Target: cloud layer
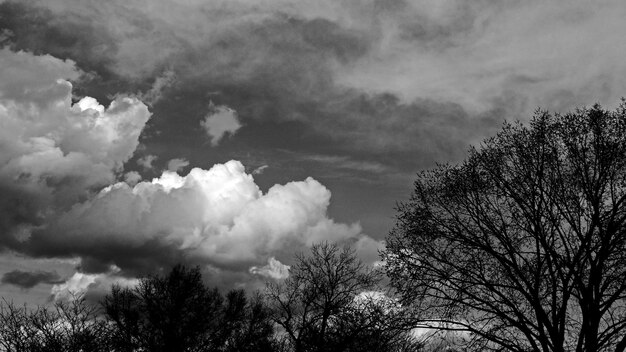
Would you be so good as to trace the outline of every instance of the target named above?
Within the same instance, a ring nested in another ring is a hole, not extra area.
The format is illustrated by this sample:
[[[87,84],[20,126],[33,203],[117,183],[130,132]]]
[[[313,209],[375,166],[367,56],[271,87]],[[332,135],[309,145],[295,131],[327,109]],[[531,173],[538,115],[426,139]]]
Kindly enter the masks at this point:
[[[290,0],[272,1],[215,1],[211,2],[163,0],[152,1],[149,7],[142,1],[113,1],[103,4],[95,0],[26,1],[26,5],[11,4],[12,20],[7,22],[16,44],[41,41],[33,31],[17,26],[21,21],[38,20],[64,41],[56,50],[104,67],[110,72],[135,77],[165,76],[153,83],[160,88],[176,72],[184,82],[191,75],[239,85],[271,67],[275,72],[273,89],[292,88],[304,94],[314,94],[314,98],[323,96],[321,89],[332,87],[334,81],[344,86],[372,93],[393,93],[409,103],[417,98],[434,100],[440,103],[455,102],[472,113],[488,111],[501,104],[508,105],[509,113],[531,113],[537,105],[551,109],[570,109],[575,105],[599,102],[614,104],[626,88],[622,75],[626,67],[620,58],[625,49],[621,36],[626,6],[620,0],[610,0],[597,4],[582,0],[557,2],[509,0],[504,2],[451,0],[343,1],[322,1],[311,3]],[[19,16],[29,10],[31,16]]]
[[[340,83],[372,92],[389,92],[397,95],[405,101],[412,101],[417,98],[456,102],[472,113],[483,112],[498,106],[504,108],[509,118],[527,118],[537,107],[564,112],[584,104],[588,105],[598,102],[607,105],[616,105],[626,90],[626,80],[616,77],[624,77],[626,66],[621,58],[626,49],[626,43],[620,38],[624,28],[623,18],[626,14],[626,4],[617,0],[592,3],[586,1],[548,2],[539,0],[502,2],[450,0],[415,0],[396,3],[397,7],[389,12],[379,15],[379,29],[383,39],[377,42],[368,56],[340,72]]]
[[[151,96],[153,91],[159,92],[159,103],[155,105],[154,130],[175,132],[180,143],[191,143],[207,134],[212,145],[227,148],[232,143],[219,143],[226,134],[238,132],[231,142],[257,149],[275,148],[385,163],[406,172],[447,159],[457,159],[464,154],[468,144],[492,132],[502,121],[500,106],[490,106],[477,113],[468,113],[452,94],[449,99],[431,95],[414,99],[399,99],[388,84],[413,75],[400,72],[386,78],[377,77],[365,84],[349,78],[360,75],[359,68],[369,63],[378,63],[380,45],[389,40],[411,43],[386,24],[406,21],[423,10],[400,1],[388,4],[380,1],[324,1],[314,4],[292,1],[181,2],[169,0],[159,0],[146,7],[141,1],[96,3],[80,1],[31,2],[21,7],[13,3],[11,15],[25,27],[28,19],[36,16],[56,19],[42,22],[57,36],[60,43],[72,42],[72,37],[58,27],[63,23],[89,27],[84,42],[99,43],[91,48],[69,46],[59,53],[94,64],[91,57],[73,52],[96,51],[107,59],[98,61],[96,79],[84,86],[107,89],[123,80],[134,92],[138,86]],[[15,34],[13,41],[15,46],[45,47],[35,33]],[[167,144],[174,137],[170,134],[148,136],[146,143]],[[415,53],[395,51],[402,60],[414,61]],[[213,101],[219,109],[207,115],[206,101]],[[385,72],[385,60],[374,70]],[[202,120],[202,129],[197,128],[198,120]]]

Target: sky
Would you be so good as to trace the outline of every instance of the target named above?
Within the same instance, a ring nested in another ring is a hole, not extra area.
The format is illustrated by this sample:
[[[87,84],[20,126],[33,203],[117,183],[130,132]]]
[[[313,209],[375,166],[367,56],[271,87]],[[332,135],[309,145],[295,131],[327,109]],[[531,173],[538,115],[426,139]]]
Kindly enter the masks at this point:
[[[208,283],[221,288],[261,288],[264,281],[285,278],[295,253],[304,252],[316,241],[350,243],[363,261],[375,265],[394,220],[396,203],[408,199],[416,173],[443,163],[459,163],[470,148],[498,132],[504,121],[528,121],[537,109],[563,113],[597,103],[613,109],[626,94],[626,5],[623,1],[455,0],[110,0],[0,0],[0,294],[21,303],[45,304],[77,290],[97,299],[114,283],[133,286],[141,276],[158,273],[177,263],[200,266]]]

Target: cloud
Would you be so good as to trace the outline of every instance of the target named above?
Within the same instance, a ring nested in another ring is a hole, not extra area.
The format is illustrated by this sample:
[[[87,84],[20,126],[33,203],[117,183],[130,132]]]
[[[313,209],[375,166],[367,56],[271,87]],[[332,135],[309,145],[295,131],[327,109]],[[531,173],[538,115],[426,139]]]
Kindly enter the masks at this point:
[[[183,169],[189,165],[189,161],[185,159],[177,158],[169,160],[167,166],[167,170],[176,173],[183,170]]]
[[[511,1],[504,3],[481,1],[468,2],[460,0],[432,1],[415,0],[406,2],[390,13],[380,17],[379,28],[382,37],[366,58],[339,72],[337,78],[339,83],[373,93],[389,92],[398,95],[406,103],[418,98],[442,102],[456,102],[473,114],[499,107],[506,109],[509,118],[526,117],[538,106],[546,109],[564,111],[583,104],[592,104],[598,101],[606,105],[615,105],[626,88],[626,80],[617,77],[624,77],[626,66],[621,58],[626,46],[620,36],[625,27],[622,20],[626,12],[626,6],[621,1],[609,1],[594,5],[584,1],[555,2],[533,1]]]
[[[12,37],[15,46],[34,46],[39,51],[64,54],[76,58],[81,66],[95,67],[107,87],[120,85],[120,81],[149,92],[169,81],[164,73],[176,76],[176,85],[160,92],[171,106],[160,121],[159,131],[180,124],[180,117],[170,112],[184,109],[193,126],[202,113],[198,100],[206,100],[208,95],[217,105],[234,107],[247,126],[257,122],[270,132],[246,135],[259,147],[304,148],[309,153],[322,153],[326,145],[353,157],[368,153],[411,171],[465,155],[466,146],[482,139],[499,128],[503,119],[527,118],[537,106],[564,111],[578,105],[597,102],[613,106],[626,89],[626,64],[620,59],[625,48],[621,36],[626,8],[622,1],[612,0],[596,6],[584,1],[561,3],[513,0],[505,4],[483,1],[443,0],[306,2],[286,0],[280,1],[181,2],[158,0],[149,8],[138,2],[111,2],[104,5],[90,1],[57,0],[6,6],[7,29],[43,28],[47,31],[21,30]],[[41,31],[55,35],[36,36]],[[216,144],[219,137],[209,136]]]
[[[41,283],[50,284],[57,284],[63,281],[56,272],[42,271],[28,271],[14,270],[4,274],[0,281],[4,284],[11,284],[25,289],[29,289]]]
[[[378,63],[384,43],[408,42],[410,38],[405,33],[419,33],[419,28],[409,28],[411,18],[420,18],[430,36],[443,38],[448,31],[446,26],[466,26],[472,17],[458,15],[454,21],[447,19],[460,6],[394,2],[394,6],[377,1],[355,2],[321,2],[314,5],[296,1],[264,2],[235,1],[226,3],[172,3],[166,0],[159,0],[154,7],[145,7],[133,2],[115,3],[94,7],[82,1],[35,2],[36,6],[47,8],[58,21],[73,22],[70,13],[93,20],[92,32],[114,37],[115,49],[104,51],[109,63],[101,76],[107,87],[119,85],[121,80],[136,91],[137,84],[148,92],[159,83],[164,71],[176,76],[176,84],[160,91],[162,102],[155,113],[153,129],[166,132],[160,136],[147,134],[143,136],[154,144],[168,145],[177,133],[198,138],[197,119],[202,116],[202,130],[213,145],[219,145],[224,137],[236,133],[241,144],[254,145],[257,150],[280,148],[318,154],[334,153],[384,166],[397,166],[408,172],[443,161],[463,157],[468,144],[491,133],[502,124],[500,102],[479,113],[470,112],[451,95],[449,100],[433,96],[401,99],[390,84],[407,76],[380,78],[369,86],[351,78],[366,63]],[[199,101],[216,102],[208,115]],[[402,54],[402,58],[410,61],[421,53]],[[116,72],[114,78],[105,78],[108,71]],[[384,61],[375,69],[385,72]],[[243,120],[249,128],[240,129]],[[182,143],[194,143],[192,137]],[[401,29],[390,26],[397,22]],[[165,12],[156,9],[172,8]]]
[[[249,268],[267,262],[270,257],[290,261],[293,253],[321,241],[358,241],[365,237],[359,225],[338,223],[327,216],[331,192],[312,178],[271,187],[263,194],[240,162],[230,161],[205,170],[195,167],[184,177],[168,170],[150,182],[139,182],[133,188],[123,182],[106,187],[94,198],[74,206],[45,228],[34,230],[25,246],[33,255],[58,256],[76,255],[84,258],[81,266],[84,271],[115,265],[127,273],[145,272],[180,261],[208,266],[223,272],[248,273]]]
[[[256,168],[252,171],[252,174],[255,175],[263,174],[263,172],[270,166],[268,165],[263,165]]]
[[[118,275],[120,269],[112,265],[107,272],[96,274],[88,274],[79,272],[75,272],[71,277],[64,281],[58,282],[51,288],[51,299],[55,301],[66,300],[71,300],[77,297],[83,296],[90,301],[99,302],[104,295],[108,294],[112,285],[118,285],[122,287],[133,287],[140,283],[138,279],[122,277]]]
[[[131,171],[124,174],[124,181],[131,186],[133,186],[137,183],[142,180],[142,176],[137,172],[135,171]]]
[[[155,155],[146,155],[136,160],[138,165],[143,167],[145,171],[146,170],[150,170],[154,169],[154,165],[152,164],[159,158]]]
[[[261,267],[256,266],[252,266],[249,270],[250,274],[258,275],[276,280],[285,279],[289,276],[289,272],[290,266],[282,264],[281,262],[277,260],[273,257],[269,257],[267,264]]]
[[[325,214],[309,218],[285,211],[280,199],[290,193],[296,208],[314,203],[306,193],[294,197],[297,188],[312,189],[324,199],[326,193],[312,179],[278,186],[274,193],[254,195],[224,223],[204,217],[243,194],[258,194],[238,189],[208,205],[199,177],[210,170],[196,171],[193,176],[180,177],[166,172],[152,182],[140,182],[137,174],[126,172],[128,185],[113,184],[123,175],[120,168],[136,148],[134,134],[120,138],[120,151],[94,137],[109,135],[96,128],[97,118],[123,109],[138,124],[124,131],[137,131],[149,113],[138,100],[115,99],[115,109],[88,98],[72,106],[69,81],[73,81],[75,95],[91,95],[103,102],[121,92],[135,92],[155,108],[150,131],[142,136],[146,155],[136,161],[143,169],[153,170],[157,154],[166,161],[181,154],[195,162],[207,156],[211,162],[228,160],[235,145],[251,146],[288,181],[296,163],[301,180],[312,170],[319,181],[352,183],[357,175],[388,182],[379,194],[391,194],[387,174],[411,175],[418,169],[464,157],[467,146],[498,130],[504,118],[526,117],[536,106],[560,110],[598,101],[614,105],[626,89],[623,33],[625,5],[617,1],[589,5],[585,2],[547,3],[541,1],[473,2],[455,0],[365,1],[239,1],[217,2],[156,0],[148,7],[141,2],[51,1],[6,1],[0,4],[0,21],[6,43],[15,51],[22,49],[56,56],[2,51],[0,66],[0,105],[15,117],[12,126],[0,129],[0,201],[2,238],[14,247],[32,245],[31,253],[61,253],[81,256],[84,271],[106,270],[110,263],[119,263],[123,270],[138,270],[182,259],[198,261],[221,275],[248,275],[250,266],[263,267],[271,255],[288,264],[286,251],[307,245],[309,238],[327,238],[331,227],[337,226],[374,258],[378,244],[349,225],[334,223],[326,213],[327,205],[316,206]],[[238,143],[223,144],[224,153],[216,157],[205,150],[195,155],[187,153],[207,138],[216,146],[235,132]],[[98,224],[96,208],[102,211],[103,219],[131,218],[110,229]],[[229,254],[235,237],[249,252],[234,260]],[[275,160],[279,149],[294,151],[290,160]],[[380,201],[377,210],[363,222],[384,218]],[[283,223],[298,224],[292,235],[278,225]],[[175,226],[165,226],[154,213],[171,218]],[[277,222],[269,226],[258,218],[261,213]],[[209,115],[206,111],[206,100],[216,102]],[[16,160],[10,170],[5,155]],[[301,154],[318,157],[300,161]],[[259,228],[257,236],[243,235]],[[89,72],[89,80],[77,67]],[[15,127],[24,123],[21,135]],[[88,142],[77,142],[83,134]]]
[[[92,191],[116,181],[116,174],[133,154],[138,145],[138,138],[150,115],[146,106],[134,98],[119,96],[106,108],[90,97],[84,97],[72,106],[71,83],[66,79],[78,79],[80,72],[71,61],[63,61],[48,55],[38,56],[25,52],[13,52],[5,48],[0,50],[0,142],[0,192],[4,196],[0,200],[0,242],[13,245],[17,241],[15,229],[21,226],[37,226],[58,210],[63,210],[90,195]]]
[[[280,267],[271,263],[290,262],[292,253],[322,240],[357,241],[365,236],[358,224],[338,223],[327,215],[331,195],[329,190],[313,178],[276,185],[263,193],[239,161],[232,161],[206,169],[194,168],[185,177],[169,170],[151,181],[142,181],[138,171],[123,172],[123,166],[133,155],[139,144],[139,137],[150,116],[147,106],[134,98],[118,95],[106,108],[93,97],[85,97],[72,104],[72,85],[68,80],[80,79],[81,73],[71,61],[2,49],[0,53],[0,146],[0,181],[3,243],[17,251],[37,257],[80,257],[80,271],[66,282],[53,287],[53,297],[62,298],[69,291],[93,290],[101,282],[112,282],[108,278],[134,277],[180,262],[202,265],[218,281],[232,283],[234,277],[239,284],[252,278],[250,267],[257,267],[257,274],[280,275]],[[238,121],[234,110],[219,104],[204,124],[216,140],[238,129],[223,122]],[[147,154],[136,161],[145,169],[154,169],[155,154]],[[172,159],[168,166],[177,170],[186,165],[185,159]],[[112,273],[110,267],[117,267],[120,271]]]
[[[150,7],[142,6],[140,2],[114,3],[95,7],[93,1],[32,1],[31,16],[19,15],[29,7],[12,4],[7,29],[29,28],[33,17],[46,25],[59,39],[60,47],[85,61],[106,62],[109,69],[121,75],[156,77],[171,62],[177,63],[173,70],[221,81],[230,76],[229,85],[239,85],[273,65],[276,84],[266,82],[274,89],[290,85],[304,94],[314,93],[312,100],[325,96],[315,88],[342,86],[372,94],[393,93],[409,104],[416,99],[431,99],[440,103],[455,102],[474,115],[505,105],[510,113],[531,112],[538,106],[560,110],[597,101],[607,104],[616,104],[626,87],[623,73],[626,68],[621,57],[625,48],[620,36],[624,28],[622,19],[626,13],[626,6],[620,0],[609,0],[597,5],[581,0],[559,3],[536,0],[499,2],[451,0],[367,1],[323,1],[312,3],[291,0],[271,2],[260,1],[202,2],[179,2],[160,0]],[[24,29],[12,40],[37,43],[49,50],[55,49]],[[97,57],[95,53],[105,54],[106,60]]]
[[[205,130],[206,134],[210,137],[211,145],[216,147],[222,139],[227,135],[233,136],[242,126],[238,119],[235,111],[227,106],[216,106],[212,104],[210,106],[210,111],[200,123],[201,127]]]
[[[389,173],[390,171],[389,167],[381,163],[376,162],[353,160],[347,156],[325,155],[309,155],[304,157],[312,161],[333,166],[342,169],[355,170],[361,172],[373,173],[377,174],[384,173]]]
[[[147,91],[138,95],[139,99],[150,106],[153,106],[163,98],[163,91],[174,84],[176,80],[175,72],[171,70],[166,70],[163,74],[155,78],[151,88]]]
[[[62,44],[63,51],[78,56],[79,52],[101,53],[103,66],[119,75],[137,79],[154,74],[155,70],[161,72],[168,63],[179,63],[179,68],[197,60],[194,66],[201,69],[200,74],[220,68],[239,67],[243,74],[251,68],[241,62],[254,61],[246,51],[249,44],[260,48],[254,56],[266,58],[273,48],[264,48],[265,36],[275,37],[275,43],[292,41],[300,36],[312,49],[327,52],[341,60],[345,60],[364,50],[364,44],[357,34],[345,29],[334,21],[339,16],[345,16],[347,20],[358,20],[342,6],[338,6],[331,1],[326,1],[320,4],[305,4],[295,1],[258,2],[254,1],[211,2],[205,3],[194,1],[184,3],[170,0],[155,0],[152,6],[145,6],[139,2],[114,2],[103,5],[95,0],[32,1],[25,5],[18,2],[9,2],[5,9],[8,18],[15,18],[6,26],[13,30],[36,23],[51,30],[53,39],[70,42]],[[48,52],[54,53],[54,47],[35,35],[35,31],[22,29],[21,40],[45,46]],[[284,33],[272,22],[282,22],[295,28],[294,33]],[[255,31],[255,27],[266,27],[270,32]],[[81,30],[79,34],[65,29]],[[89,39],[94,42],[94,46],[89,48]],[[203,51],[213,55],[202,57]],[[89,55],[86,60],[95,60]],[[27,44],[16,40],[17,44]]]
[[[23,50],[38,53],[47,53],[59,58],[71,58],[75,61],[80,62],[80,67],[87,71],[95,71],[105,74],[110,75],[109,67],[112,63],[110,53],[115,52],[117,45],[114,38],[108,33],[108,28],[95,24],[99,21],[87,16],[80,16],[56,13],[44,6],[40,6],[34,1],[1,1],[0,6],[0,21],[3,33],[10,33],[9,39],[4,42],[16,51]]]

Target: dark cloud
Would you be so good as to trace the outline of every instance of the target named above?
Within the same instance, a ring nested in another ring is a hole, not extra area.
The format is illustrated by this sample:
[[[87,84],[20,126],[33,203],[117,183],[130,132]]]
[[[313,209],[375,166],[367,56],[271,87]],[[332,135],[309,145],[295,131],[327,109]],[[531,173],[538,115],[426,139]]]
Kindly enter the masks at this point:
[[[158,43],[168,49],[151,59],[151,65],[136,74],[157,76],[165,66],[176,75],[176,83],[163,92],[163,96],[153,109],[154,117],[144,133],[143,143],[148,147],[147,153],[164,152],[163,160],[181,157],[168,146],[177,145],[191,161],[209,158],[218,161],[224,151],[235,153],[243,149],[286,149],[315,154],[337,155],[377,162],[392,163],[404,170],[414,170],[432,165],[436,161],[461,158],[471,141],[486,135],[499,126],[502,118],[495,109],[478,117],[468,113],[459,104],[423,99],[406,102],[389,93],[372,94],[337,85],[334,78],[337,72],[368,55],[384,30],[384,24],[374,18],[372,25],[358,27],[348,26],[343,22],[320,17],[300,17],[292,12],[270,9],[263,15],[240,21],[246,10],[227,10],[200,6],[197,11],[208,20],[219,13],[234,20],[199,30],[192,30],[193,35],[185,37],[179,23],[175,26],[163,24],[161,16],[141,11],[129,4],[128,13],[115,21],[121,28],[117,42],[128,50],[121,59],[115,56],[121,53],[113,47],[105,51],[106,61],[120,73],[132,68],[134,56],[145,55],[131,49],[125,44],[140,38],[151,45]],[[198,123],[207,113],[210,102],[235,109],[245,127],[219,152],[212,157]],[[462,6],[454,11],[454,17],[463,20],[446,22],[427,14],[407,24],[402,32],[416,31],[409,26],[422,26],[420,37],[425,41],[430,36],[440,38],[444,30],[456,33],[471,25],[476,17],[477,7]],[[92,42],[90,37],[96,32],[109,39],[111,29],[105,12],[118,13],[119,7],[105,6],[86,33],[84,43]],[[361,14],[357,16],[398,16],[416,11],[409,4],[398,2],[394,7],[376,3],[369,11],[378,11],[381,15]],[[79,20],[97,14],[78,5],[65,10],[77,13]],[[75,21],[57,11],[44,10],[52,19],[56,16],[67,21],[47,20],[53,23],[66,23]],[[92,61],[83,53],[75,58],[79,64]],[[130,79],[126,90],[137,89],[136,79]],[[184,8],[166,18],[172,19],[188,10]],[[97,47],[81,47],[81,52],[94,52]],[[200,21],[195,16],[190,22]]]
[[[82,69],[86,71],[95,71],[103,75],[111,75],[108,67],[112,62],[112,57],[116,50],[115,40],[108,34],[108,30],[101,26],[97,26],[92,19],[75,14],[67,15],[55,13],[48,9],[37,6],[33,1],[5,1],[0,4],[0,27],[8,33],[8,43],[15,50],[27,50],[37,54],[49,54],[62,59],[70,59],[80,63]]]
[[[64,281],[56,272],[40,271],[28,271],[14,270],[4,274],[0,282],[17,286],[25,289],[29,289],[39,284],[58,284]]]
[[[59,235],[58,233],[44,232],[35,232],[31,240],[22,244],[20,249],[24,253],[34,257],[80,257],[80,262],[76,269],[80,272],[88,274],[107,273],[113,265],[122,269],[120,274],[126,277],[143,277],[163,268],[170,268],[179,263],[184,263],[188,265],[198,265],[205,264],[201,261],[195,261],[185,256],[185,251],[181,251],[176,243],[168,243],[155,239],[133,246],[124,241],[108,240],[104,238],[93,238],[93,234],[77,233],[74,241],[64,241],[54,237]],[[107,234],[96,234],[96,236],[102,236]],[[125,236],[132,237],[130,232]]]

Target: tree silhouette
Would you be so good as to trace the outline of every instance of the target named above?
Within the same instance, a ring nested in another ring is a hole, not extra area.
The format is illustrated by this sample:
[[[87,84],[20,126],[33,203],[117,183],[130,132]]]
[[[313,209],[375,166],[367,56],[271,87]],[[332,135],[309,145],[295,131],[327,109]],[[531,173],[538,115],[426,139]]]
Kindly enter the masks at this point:
[[[203,284],[199,268],[190,269],[178,264],[165,276],[152,276],[141,280],[139,285],[134,288],[113,287],[111,294],[105,297],[103,304],[107,317],[115,325],[113,343],[118,351],[182,352],[199,351],[271,351],[273,330],[267,310],[258,299],[249,301],[243,290],[235,290],[228,293],[225,298],[215,289],[210,289]]]
[[[391,314],[380,301],[363,299],[359,299],[361,294],[379,289],[380,273],[369,269],[357,258],[354,250],[348,247],[341,248],[336,244],[322,243],[312,246],[310,256],[298,255],[296,264],[290,271],[290,277],[281,282],[268,284],[266,297],[274,313],[274,319],[282,330],[285,350],[298,352],[315,351],[390,351],[393,344],[399,345],[400,337],[406,338],[405,332],[390,319]],[[403,343],[409,341],[404,338]]]
[[[110,351],[109,328],[98,312],[98,308],[87,303],[84,297],[79,295],[67,301],[57,301],[50,307],[40,306],[34,309],[30,309],[26,306],[18,307],[7,301],[0,302],[0,350],[7,352],[101,352]]]
[[[386,257],[388,273],[406,301],[414,303],[422,324],[436,328],[463,331],[468,338],[465,348],[469,350],[546,351],[624,351],[626,342],[626,102],[614,111],[605,111],[599,105],[564,115],[537,112],[529,125],[507,124],[498,135],[485,141],[480,150],[473,149],[465,162],[455,166],[444,165],[419,174],[411,200],[400,205],[395,229],[388,235]]]

